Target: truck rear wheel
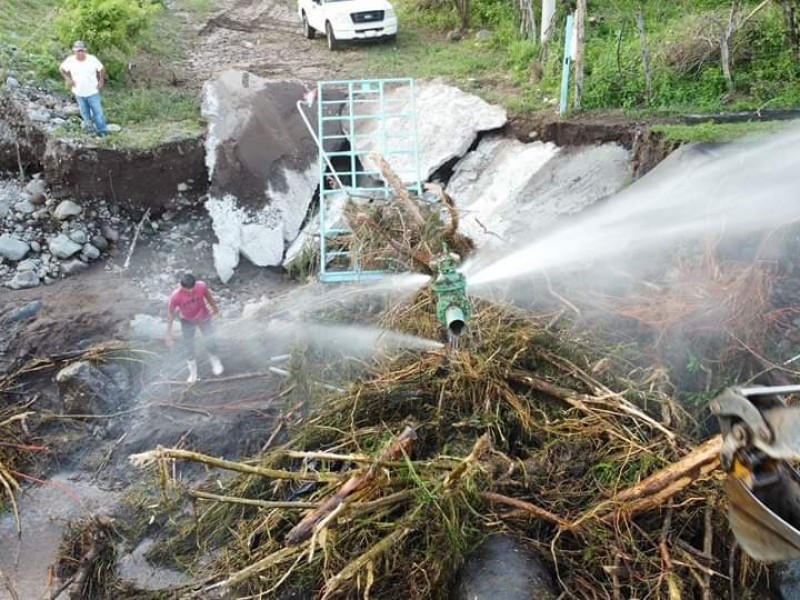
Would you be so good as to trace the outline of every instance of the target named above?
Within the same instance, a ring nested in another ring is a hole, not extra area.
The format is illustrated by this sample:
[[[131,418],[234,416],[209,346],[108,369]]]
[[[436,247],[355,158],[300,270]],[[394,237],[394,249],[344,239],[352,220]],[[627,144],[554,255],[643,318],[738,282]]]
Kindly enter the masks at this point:
[[[326,29],[327,43],[329,50],[334,51],[340,49],[340,42],[336,38],[334,33],[330,22],[326,22]]]
[[[304,12],[302,16],[303,28],[303,32],[304,36],[308,39],[314,39],[316,36],[316,32],[314,28],[309,25],[307,16]]]

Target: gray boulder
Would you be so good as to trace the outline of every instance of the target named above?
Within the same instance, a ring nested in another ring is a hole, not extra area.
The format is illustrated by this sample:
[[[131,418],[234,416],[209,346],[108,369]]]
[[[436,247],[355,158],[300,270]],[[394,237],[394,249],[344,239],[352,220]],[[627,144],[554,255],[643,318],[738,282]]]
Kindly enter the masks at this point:
[[[82,247],[63,234],[60,234],[48,242],[48,246],[51,253],[58,258],[65,259],[70,257],[80,251]]]
[[[23,215],[27,215],[33,213],[36,209],[34,205],[27,199],[17,202],[14,206],[15,211]]]
[[[109,225],[105,224],[101,227],[101,233],[104,238],[110,242],[115,242],[119,240],[120,235],[117,229],[114,228]]]
[[[62,369],[56,376],[60,397],[66,412],[72,414],[103,414],[109,412],[115,408],[121,399],[121,391],[115,382],[88,361],[77,361]]]
[[[39,194],[44,195],[46,194],[47,186],[46,182],[42,179],[38,178],[33,178],[25,187],[25,192],[32,196]]]
[[[84,244],[87,240],[87,235],[85,231],[78,229],[80,230],[74,230],[69,233],[69,238],[73,241],[79,244]]]
[[[90,243],[99,250],[103,251],[107,249],[109,245],[108,240],[102,235],[97,234],[91,237]]]
[[[27,254],[30,248],[27,243],[15,237],[5,234],[0,236],[0,256],[11,261],[19,261]]]
[[[41,309],[43,305],[42,300],[36,300],[14,310],[4,321],[5,323],[24,321],[35,317]]]
[[[420,178],[425,181],[438,169],[453,159],[464,155],[481,132],[499,129],[507,123],[506,111],[502,107],[489,104],[477,96],[465,92],[440,80],[418,83],[415,99],[403,87],[387,93],[385,102],[394,108],[391,112],[403,114],[417,113],[417,140]],[[352,146],[360,153],[380,152],[384,141],[383,131],[377,118],[356,121],[356,131],[346,131],[349,136],[358,136],[351,139]],[[386,155],[387,161],[402,181],[415,181],[417,166],[411,154]],[[370,116],[378,107],[368,105],[359,111],[359,116]],[[368,171],[377,169],[367,154],[364,158],[364,164]],[[399,118],[396,127],[411,127],[412,123],[408,118],[404,121]]]
[[[53,214],[55,218],[62,221],[74,216],[80,215],[82,209],[79,205],[72,201],[68,200],[64,200],[58,205]]]
[[[102,252],[96,247],[89,243],[83,244],[82,254],[90,260],[95,260],[99,258]]]
[[[12,289],[18,290],[19,289],[25,289],[39,286],[40,280],[38,274],[34,271],[22,271],[16,273],[14,277],[9,281],[8,286]]]

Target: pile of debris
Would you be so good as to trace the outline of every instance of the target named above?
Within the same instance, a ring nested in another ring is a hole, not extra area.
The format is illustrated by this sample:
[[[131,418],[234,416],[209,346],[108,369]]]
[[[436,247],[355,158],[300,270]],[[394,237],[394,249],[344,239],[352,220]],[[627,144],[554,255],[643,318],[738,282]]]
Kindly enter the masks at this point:
[[[200,582],[180,590],[181,598],[285,596],[301,592],[323,598],[395,598],[399,589],[408,599],[448,598],[453,588],[468,589],[458,569],[480,542],[497,533],[507,533],[524,545],[553,578],[536,591],[544,598],[555,597],[556,584],[585,598],[633,598],[665,592],[674,597],[723,597],[732,585],[743,594],[759,588],[761,572],[746,555],[734,553],[718,479],[719,436],[704,440],[695,423],[704,407],[681,407],[668,392],[673,389],[666,368],[629,354],[622,343],[613,348],[568,319],[564,310],[536,314],[494,303],[477,302],[459,350],[439,350],[378,356],[365,373],[354,379],[351,362],[321,350],[296,351],[283,396],[290,407],[291,437],[244,462],[225,461],[181,448],[161,448],[130,457],[135,466],[157,465],[165,509],[179,526],[149,552],[149,559],[196,568],[211,555]],[[384,262],[390,253],[401,264],[427,271],[432,253],[448,235],[450,244],[460,244],[454,228],[429,207],[402,197],[390,206],[350,207],[346,211],[364,254]],[[405,304],[389,306],[372,319],[370,307],[349,307],[345,320],[355,313],[376,325],[431,340],[441,335],[433,294],[426,288]],[[175,460],[193,461],[239,473],[234,480],[190,486],[170,475]],[[194,517],[179,516],[178,498],[191,499],[198,511]],[[315,385],[321,379],[335,386]]]

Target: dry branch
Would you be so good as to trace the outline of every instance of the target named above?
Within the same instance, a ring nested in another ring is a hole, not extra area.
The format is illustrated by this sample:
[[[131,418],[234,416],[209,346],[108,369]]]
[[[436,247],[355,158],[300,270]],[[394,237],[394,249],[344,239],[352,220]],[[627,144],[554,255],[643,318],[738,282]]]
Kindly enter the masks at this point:
[[[646,423],[661,432],[670,440],[675,440],[675,433],[671,431],[639,409],[616,394],[612,396],[598,397],[578,393],[525,373],[509,373],[509,381],[526,385],[536,390],[560,399],[577,409],[588,414],[594,414],[590,406],[600,404],[610,406]]]
[[[385,180],[392,188],[396,197],[411,217],[417,227],[421,227],[425,221],[419,207],[399,178],[385,159],[378,154],[374,153],[370,155],[370,159],[375,162],[378,169]]]
[[[171,459],[192,461],[215,467],[242,473],[253,474],[275,479],[298,481],[338,481],[339,476],[309,471],[303,472],[296,472],[265,468],[216,458],[199,453],[180,449],[162,447],[143,453],[130,455],[129,460],[133,466],[141,468],[157,462]]]
[[[531,514],[538,518],[548,521],[566,529],[570,527],[570,522],[562,518],[533,504],[506,496],[493,492],[482,492],[482,496],[487,500],[491,502],[502,504],[521,510]]]
[[[252,506],[269,509],[279,508],[300,509],[311,509],[318,508],[321,504],[312,502],[282,501],[267,501],[227,496],[214,494],[197,490],[192,490],[188,492],[190,496],[200,499],[207,500]]]
[[[373,464],[366,472],[350,478],[338,491],[318,508],[304,517],[297,525],[290,530],[285,539],[285,543],[290,546],[296,545],[310,538],[316,526],[341,505],[347,497],[371,484],[375,479],[378,473],[378,465]],[[410,453],[410,449],[417,437],[415,430],[408,426],[381,454],[378,459],[378,463],[394,460]]]
[[[715,436],[682,458],[637,484],[620,492],[612,498],[593,507],[574,520],[570,527],[576,527],[586,520],[592,518],[599,518],[605,521],[614,521],[622,514],[628,517],[663,506],[666,502],[695,482],[707,476],[719,466],[719,455],[721,444],[721,436]]]

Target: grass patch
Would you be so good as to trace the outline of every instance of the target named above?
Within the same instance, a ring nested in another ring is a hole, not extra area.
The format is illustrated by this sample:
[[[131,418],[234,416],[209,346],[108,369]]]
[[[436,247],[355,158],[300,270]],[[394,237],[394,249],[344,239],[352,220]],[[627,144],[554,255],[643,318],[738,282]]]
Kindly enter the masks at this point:
[[[25,83],[30,83],[40,79],[40,73],[48,69],[57,70],[59,61],[58,52],[68,52],[68,49],[60,48],[54,37],[52,22],[56,14],[57,0],[3,0],[0,16],[0,72],[4,75],[12,75]]]
[[[747,136],[765,135],[781,131],[787,127],[787,122],[775,121],[764,122],[716,123],[710,121],[696,125],[674,124],[661,124],[651,126],[652,131],[663,134],[669,141],[685,143],[692,142],[729,142]]]
[[[546,105],[546,98],[538,88],[526,84],[528,69],[516,67],[522,62],[514,57],[522,53],[517,48],[517,53],[510,53],[508,48],[491,40],[465,39],[459,42],[448,42],[442,32],[429,29],[410,30],[401,28],[396,44],[374,45],[362,54],[362,60],[351,76],[375,78],[386,77],[410,77],[418,79],[440,78],[490,102],[500,104],[512,112],[527,112],[539,109]]]

